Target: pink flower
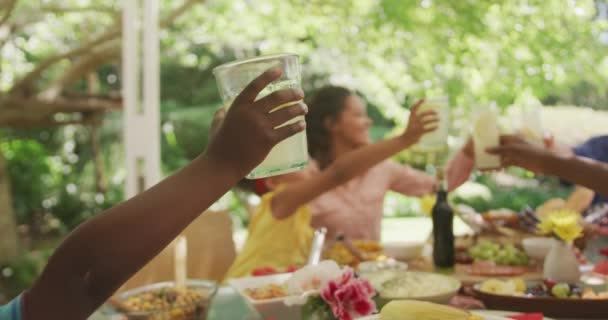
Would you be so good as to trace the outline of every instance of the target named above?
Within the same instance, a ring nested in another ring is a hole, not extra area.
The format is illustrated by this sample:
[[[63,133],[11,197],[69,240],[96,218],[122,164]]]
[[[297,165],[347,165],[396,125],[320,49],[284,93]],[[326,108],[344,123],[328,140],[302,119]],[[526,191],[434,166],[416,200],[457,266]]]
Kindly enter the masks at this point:
[[[377,311],[376,305],[372,299],[375,293],[374,289],[366,279],[355,278],[352,269],[347,269],[339,279],[331,280],[324,286],[321,292],[321,297],[330,307],[335,317],[339,320],[351,320],[356,317],[367,316]]]

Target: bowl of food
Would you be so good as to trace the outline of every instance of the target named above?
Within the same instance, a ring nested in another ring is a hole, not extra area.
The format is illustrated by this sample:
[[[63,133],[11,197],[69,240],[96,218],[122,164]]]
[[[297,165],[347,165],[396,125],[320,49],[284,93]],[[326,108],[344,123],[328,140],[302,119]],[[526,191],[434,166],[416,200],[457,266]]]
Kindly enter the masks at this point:
[[[553,242],[551,238],[547,237],[531,237],[523,240],[522,243],[525,252],[532,258],[539,261],[543,261],[550,250]]]
[[[326,248],[323,253],[323,258],[335,261],[340,265],[347,265],[356,268],[359,263],[366,261],[378,261],[386,258],[382,244],[376,241],[366,240],[353,240],[345,239],[334,243]]]
[[[370,273],[362,273],[361,276],[369,280],[372,285],[379,293],[378,302],[383,305],[392,300],[407,300],[405,299],[447,304],[457,293],[461,287],[461,282],[455,278],[434,273],[407,271],[385,270],[380,272]]]
[[[274,318],[279,319],[291,319],[298,320],[301,316],[301,306],[296,305],[288,306],[284,303],[286,297],[288,297],[287,282],[293,275],[290,273],[234,279],[228,280],[229,285],[235,289],[245,300],[257,310],[264,319]]]
[[[210,304],[217,291],[217,283],[213,281],[203,280],[187,280],[185,288],[177,288],[174,282],[166,282],[156,283],[127,291],[111,299],[107,305],[107,313],[121,314],[129,320],[206,320]]]
[[[389,256],[398,260],[404,261],[412,259],[419,257],[422,253],[424,246],[424,242],[414,241],[396,241],[392,242],[386,242],[382,243],[384,250],[385,254]]]
[[[496,279],[489,279],[474,286],[473,291],[475,297],[480,300],[490,309],[523,312],[539,312],[551,317],[586,319],[606,319],[606,310],[608,310],[608,292],[603,288],[594,288],[581,283],[560,283],[550,280],[525,282],[521,279],[510,279],[506,280]]]

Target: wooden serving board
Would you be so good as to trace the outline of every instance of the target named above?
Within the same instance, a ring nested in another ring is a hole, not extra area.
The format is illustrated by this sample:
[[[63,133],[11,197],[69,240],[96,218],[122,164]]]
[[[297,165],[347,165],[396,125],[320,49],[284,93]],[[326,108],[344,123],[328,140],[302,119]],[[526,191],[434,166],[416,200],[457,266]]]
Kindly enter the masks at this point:
[[[454,272],[453,276],[462,282],[463,286],[470,286],[484,281],[492,278],[497,279],[501,279],[520,278],[526,281],[538,281],[543,280],[543,273],[540,271],[536,271],[534,272],[530,272],[515,276],[508,277],[486,276],[482,276],[472,275],[465,273]]]
[[[543,280],[543,274],[541,269],[531,270],[531,271],[520,275],[510,276],[486,276],[472,275],[458,268],[454,268],[454,271],[449,272],[436,270],[430,260],[422,257],[408,261],[408,270],[418,271],[435,272],[453,276],[462,282],[463,286],[470,286],[492,278],[498,279],[521,278],[526,281],[536,281]]]

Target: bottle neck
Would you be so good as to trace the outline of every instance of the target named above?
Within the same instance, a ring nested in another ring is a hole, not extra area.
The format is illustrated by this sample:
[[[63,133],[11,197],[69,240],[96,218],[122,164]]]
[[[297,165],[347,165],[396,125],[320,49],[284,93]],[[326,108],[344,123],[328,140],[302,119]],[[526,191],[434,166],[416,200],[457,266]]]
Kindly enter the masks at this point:
[[[445,202],[447,199],[447,191],[441,187],[439,187],[436,193],[437,200],[435,200],[439,203],[440,202]]]
[[[439,194],[440,192],[447,193],[447,183],[444,178],[443,180],[439,180],[436,182],[435,189],[436,193]]]
[[[440,191],[444,191],[444,193],[447,189],[447,180],[444,175],[443,170],[442,168],[438,168],[436,174],[436,181],[435,190],[438,194]]]

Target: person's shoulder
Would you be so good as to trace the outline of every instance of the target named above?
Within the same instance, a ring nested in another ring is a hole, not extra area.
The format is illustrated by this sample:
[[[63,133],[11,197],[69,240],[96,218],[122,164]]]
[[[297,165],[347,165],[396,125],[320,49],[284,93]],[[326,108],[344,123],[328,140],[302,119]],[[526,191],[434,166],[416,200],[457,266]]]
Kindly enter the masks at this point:
[[[256,212],[253,216],[264,216],[265,213],[267,217],[270,216],[274,218],[272,214],[272,202],[276,195],[278,194],[286,188],[286,185],[279,185],[276,189],[263,195],[260,200],[260,202],[257,207]],[[300,209],[307,206],[308,205],[303,205]]]
[[[7,304],[3,306],[0,306],[0,320],[21,320],[22,296],[20,295]]]
[[[405,164],[402,164],[392,159],[386,159],[371,169],[386,172],[391,172],[395,170],[399,170],[405,168],[409,168],[409,165]]]

